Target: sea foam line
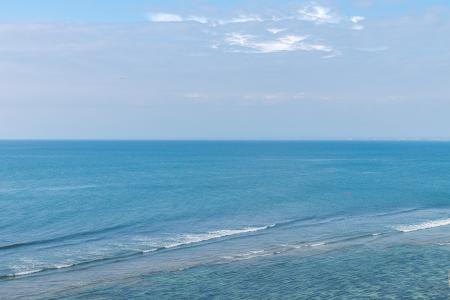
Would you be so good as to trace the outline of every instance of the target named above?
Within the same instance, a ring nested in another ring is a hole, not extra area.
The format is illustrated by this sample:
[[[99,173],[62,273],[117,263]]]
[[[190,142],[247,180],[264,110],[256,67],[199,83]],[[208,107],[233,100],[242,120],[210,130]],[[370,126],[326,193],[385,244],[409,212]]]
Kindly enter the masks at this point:
[[[244,253],[240,253],[235,255],[228,256],[224,256],[223,259],[225,259],[228,261],[233,261],[246,260],[255,258],[260,257],[273,255],[275,253],[264,251],[266,250],[252,250],[254,251],[249,251]]]
[[[193,234],[185,234],[176,239],[170,240],[160,247],[150,249],[140,250],[135,253],[134,254],[152,252],[165,249],[169,249],[215,239],[248,233],[252,233],[274,227],[275,224],[271,225],[258,227],[247,227],[239,229],[228,229],[213,231],[205,233]],[[88,261],[81,261],[77,263],[68,263],[56,264],[37,269],[18,271],[11,274],[1,275],[0,273],[0,279],[7,279],[25,276],[46,271],[69,268],[79,265],[89,264],[94,262],[107,260],[121,258],[119,257],[107,257]],[[128,256],[133,255],[131,252]]]
[[[418,224],[410,225],[405,225],[395,226],[394,229],[395,229],[402,232],[411,232],[421,230],[429,229],[437,227],[445,226],[450,225],[450,218],[446,219],[444,219],[429,221]]]
[[[74,264],[57,264],[45,267],[36,269],[30,269],[21,271],[17,271],[13,273],[5,275],[0,275],[0,279],[8,279],[18,277],[22,277],[28,275],[34,274],[35,273],[39,273],[45,271],[62,269],[67,268],[69,268],[76,265]]]
[[[163,248],[168,249],[195,243],[198,243],[210,240],[215,239],[231,236],[248,233],[253,233],[258,231],[265,230],[271,228],[275,226],[275,224],[266,226],[258,227],[248,227],[240,229],[228,229],[206,232],[208,233],[190,234],[186,234],[182,235],[178,238],[171,241],[166,242],[162,247]]]

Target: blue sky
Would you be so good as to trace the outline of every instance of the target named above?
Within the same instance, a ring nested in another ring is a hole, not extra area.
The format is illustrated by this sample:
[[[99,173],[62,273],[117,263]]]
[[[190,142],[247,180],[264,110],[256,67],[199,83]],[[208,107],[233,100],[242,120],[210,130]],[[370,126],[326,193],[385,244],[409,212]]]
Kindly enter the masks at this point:
[[[255,1],[229,0],[189,1],[177,1],[133,0],[129,1],[111,0],[42,0],[38,1],[22,0],[2,1],[0,15],[1,21],[24,22],[141,22],[146,20],[146,11],[155,8],[181,12],[185,10],[192,12],[200,10],[233,10],[248,9],[254,6],[257,10],[266,5],[272,7],[293,5],[306,3],[306,1],[291,1],[275,0],[269,1],[265,0]],[[443,5],[448,5],[448,0],[429,0],[425,1],[417,0],[359,0],[343,0],[331,1],[308,2],[319,4],[336,4],[343,10],[350,13],[363,12],[367,15],[379,17],[389,15],[393,16],[408,13],[419,12],[432,6]]]
[[[360,0],[338,1],[167,1],[46,0],[36,1],[16,0],[0,2],[0,138],[87,139],[387,139],[449,139],[450,87],[447,80],[450,70],[450,5],[447,1]]]

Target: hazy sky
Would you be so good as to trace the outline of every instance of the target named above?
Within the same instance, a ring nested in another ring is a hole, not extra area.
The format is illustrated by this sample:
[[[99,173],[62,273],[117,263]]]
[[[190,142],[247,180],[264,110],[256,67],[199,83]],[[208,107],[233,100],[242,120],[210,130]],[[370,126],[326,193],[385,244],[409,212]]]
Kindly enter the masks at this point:
[[[0,1],[0,138],[153,139],[311,139],[384,138],[450,138],[450,2],[433,0],[274,1],[200,0],[195,1],[117,0],[16,0]]]

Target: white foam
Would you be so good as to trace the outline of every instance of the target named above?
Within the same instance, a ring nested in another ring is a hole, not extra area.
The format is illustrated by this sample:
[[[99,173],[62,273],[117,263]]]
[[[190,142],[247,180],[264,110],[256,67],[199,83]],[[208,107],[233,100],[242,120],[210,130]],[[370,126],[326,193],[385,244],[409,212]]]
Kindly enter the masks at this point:
[[[22,276],[29,275],[35,273],[37,273],[43,271],[43,269],[35,269],[33,270],[29,270],[17,272],[12,275],[12,276],[16,277],[17,276]]]
[[[246,260],[258,257],[267,256],[272,255],[272,253],[269,253],[264,250],[253,250],[255,251],[251,251],[231,256],[225,256],[223,257],[224,259],[236,261],[241,260]]]
[[[184,245],[192,244],[210,240],[229,236],[242,234],[255,232],[273,227],[275,225],[268,225],[270,226],[256,227],[248,227],[240,229],[229,229],[213,231],[205,233],[193,234],[185,234],[180,236],[172,241],[169,241],[161,245],[165,248],[172,248]]]
[[[317,247],[322,246],[327,244],[324,242],[316,242],[318,243],[313,243],[306,246],[311,247]]]
[[[430,221],[418,224],[410,225],[405,225],[395,226],[394,229],[395,229],[402,232],[411,232],[421,230],[429,229],[437,227],[445,226],[450,225],[450,218],[448,219],[443,219]]]
[[[32,274],[41,272],[46,270],[55,269],[59,269],[68,268],[74,266],[74,264],[66,263],[56,264],[45,267],[42,263],[38,263],[35,261],[31,259],[25,258],[26,259],[22,259],[22,260],[30,265],[28,269],[24,266],[12,266],[12,270],[16,271],[8,276],[15,277],[24,276]]]
[[[445,246],[450,245],[450,242],[439,242],[441,243],[437,243],[437,245],[441,246]]]
[[[157,250],[157,248],[151,248],[153,249],[149,249],[141,250],[142,253],[146,253],[153,252]]]
[[[164,238],[142,237],[137,237],[134,239],[138,244],[147,246],[152,248],[138,251],[145,253],[155,251],[162,248],[172,248],[180,246],[203,242],[206,241],[230,236],[244,234],[248,233],[252,233],[273,227],[276,225],[267,225],[269,226],[255,227],[247,227],[239,229],[227,229],[207,232],[205,233],[194,233],[180,234],[175,236]]]
[[[295,244],[281,244],[280,246],[293,249],[301,249],[318,247],[322,246],[327,245],[327,242],[317,242],[313,243]]]
[[[74,264],[56,264],[58,265],[54,265],[55,270],[56,269],[60,269],[67,268],[74,266]]]

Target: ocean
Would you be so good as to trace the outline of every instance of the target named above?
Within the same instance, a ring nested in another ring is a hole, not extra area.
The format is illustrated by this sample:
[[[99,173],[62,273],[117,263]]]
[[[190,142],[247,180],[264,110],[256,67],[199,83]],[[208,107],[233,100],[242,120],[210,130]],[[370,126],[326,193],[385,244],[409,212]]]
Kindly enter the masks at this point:
[[[0,299],[449,299],[450,240],[450,142],[281,141],[1,141],[0,146]]]

